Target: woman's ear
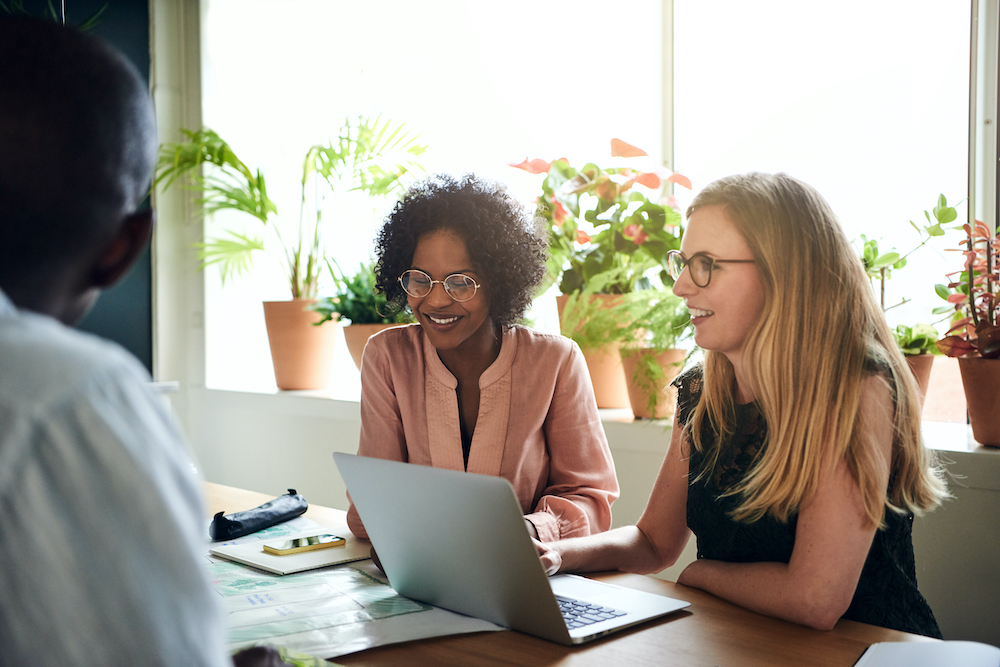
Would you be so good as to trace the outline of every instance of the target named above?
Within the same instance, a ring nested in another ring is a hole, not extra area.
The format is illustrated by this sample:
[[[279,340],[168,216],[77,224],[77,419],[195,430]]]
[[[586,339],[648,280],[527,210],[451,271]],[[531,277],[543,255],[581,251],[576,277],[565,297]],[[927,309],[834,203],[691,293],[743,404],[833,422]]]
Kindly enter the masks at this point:
[[[155,216],[152,208],[129,214],[124,220],[117,233],[98,258],[93,267],[91,276],[92,286],[101,289],[111,287],[126,275],[145,248],[151,237]]]

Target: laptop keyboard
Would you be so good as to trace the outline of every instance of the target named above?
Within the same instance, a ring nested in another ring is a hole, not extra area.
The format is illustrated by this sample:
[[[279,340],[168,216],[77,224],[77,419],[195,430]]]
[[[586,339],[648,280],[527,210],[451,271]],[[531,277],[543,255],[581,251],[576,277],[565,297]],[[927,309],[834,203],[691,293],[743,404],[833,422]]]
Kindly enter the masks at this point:
[[[626,612],[607,607],[592,604],[564,596],[556,595],[556,599],[567,625],[570,630],[625,615]]]

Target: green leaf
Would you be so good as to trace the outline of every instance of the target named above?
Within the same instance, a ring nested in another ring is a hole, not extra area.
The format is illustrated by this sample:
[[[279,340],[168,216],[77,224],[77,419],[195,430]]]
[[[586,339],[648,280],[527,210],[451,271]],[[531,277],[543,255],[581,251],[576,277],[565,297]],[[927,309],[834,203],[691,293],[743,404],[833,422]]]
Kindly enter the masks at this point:
[[[336,140],[324,146],[320,145],[311,147],[307,153],[303,169],[303,185],[312,173],[316,173],[326,181],[334,191],[362,191],[373,197],[385,196],[402,189],[402,178],[411,172],[424,170],[415,159],[424,153],[427,147],[418,143],[419,134],[412,134],[402,123],[394,125],[389,119],[382,120],[381,116],[371,119],[360,117],[346,119]]]
[[[938,222],[938,224],[946,224],[954,221],[957,217],[957,213],[956,209],[947,205],[947,201],[944,195],[940,194],[936,205],[933,210],[934,217]]]
[[[893,251],[882,255],[875,260],[873,264],[874,268],[879,268],[893,264],[899,260],[900,256],[898,252]]]
[[[937,330],[929,324],[918,323],[911,327],[904,325],[898,325],[893,333],[899,348],[905,355],[912,356],[924,354],[935,354],[939,353],[936,343],[939,337]]]
[[[202,262],[201,269],[214,264],[220,264],[223,285],[229,278],[243,274],[248,270],[252,262],[252,255],[255,251],[264,250],[263,240],[229,231],[229,238],[218,238],[208,240],[204,243],[195,244],[199,249],[198,257]]]
[[[392,324],[412,322],[412,317],[403,309],[394,315],[388,314],[387,301],[384,294],[375,293],[375,282],[374,263],[370,261],[359,265],[358,271],[353,276],[345,276],[335,261],[331,259],[328,264],[329,272],[336,286],[336,292],[331,296],[323,298],[309,308],[323,314],[323,319],[318,324],[334,318],[333,313],[339,314],[341,318],[350,320],[352,324],[361,324],[378,323]]]

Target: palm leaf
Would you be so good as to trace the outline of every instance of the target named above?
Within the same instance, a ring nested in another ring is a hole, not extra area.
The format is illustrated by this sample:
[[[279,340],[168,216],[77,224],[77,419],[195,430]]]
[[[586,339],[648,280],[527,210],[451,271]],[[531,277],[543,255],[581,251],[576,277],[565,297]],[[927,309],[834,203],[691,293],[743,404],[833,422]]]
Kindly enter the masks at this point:
[[[203,269],[209,265],[218,264],[220,268],[223,285],[228,278],[244,274],[249,268],[252,262],[252,255],[254,251],[265,250],[261,239],[229,231],[229,238],[215,238],[202,243],[194,244],[199,248],[198,257],[203,264],[199,267]]]
[[[384,196],[402,187],[401,178],[408,172],[423,169],[416,160],[427,148],[417,142],[420,135],[410,133],[402,123],[394,125],[390,120],[383,121],[381,116],[371,119],[358,116],[357,120],[346,119],[337,139],[324,146],[313,146],[307,154],[303,170],[303,184],[313,172],[323,177],[334,190],[344,185],[346,191],[362,191],[371,196]]]
[[[276,205],[268,198],[264,178],[259,169],[255,174],[234,152],[228,144],[214,131],[204,128],[196,132],[181,130],[190,141],[164,144],[159,154],[154,182],[154,186],[170,187],[180,176],[188,175],[194,189],[201,191],[205,196],[197,202],[206,205],[206,212],[211,213],[223,209],[231,209],[241,211],[253,216],[266,224],[270,216],[277,213]],[[199,176],[191,173],[206,163],[218,167],[218,173],[208,176]]]

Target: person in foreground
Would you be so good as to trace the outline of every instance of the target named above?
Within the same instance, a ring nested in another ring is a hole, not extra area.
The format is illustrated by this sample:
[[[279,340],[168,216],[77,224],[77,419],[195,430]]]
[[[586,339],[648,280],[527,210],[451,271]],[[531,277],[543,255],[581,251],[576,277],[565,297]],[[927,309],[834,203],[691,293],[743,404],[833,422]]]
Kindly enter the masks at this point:
[[[147,189],[157,146],[151,99],[133,66],[104,43],[53,23],[5,17],[0,22],[0,160],[0,610],[0,663],[23,665],[233,665],[226,652],[221,613],[204,573],[205,516],[200,502],[201,490],[183,442],[141,364],[118,346],[68,328],[86,312],[99,293],[126,274],[150,238],[153,212],[138,209]],[[276,652],[259,648],[241,656],[236,665],[277,665]]]
[[[360,455],[504,477],[512,483],[525,515],[526,527],[534,537],[546,541],[604,531],[610,527],[612,502],[619,496],[617,480],[582,353],[571,340],[518,325],[544,273],[546,242],[529,214],[502,186],[468,175],[460,179],[438,174],[412,187],[389,215],[377,239],[376,288],[386,295],[390,309],[410,308],[418,324],[384,330],[370,339],[363,354],[362,377]],[[348,525],[357,536],[368,536],[353,504],[348,511]]]
[[[698,559],[683,570],[677,582],[705,591],[755,611],[819,629],[830,629],[842,618],[940,638],[933,613],[917,588],[911,534],[913,515],[934,508],[947,494],[942,475],[921,442],[919,395],[856,256],[827,203],[814,189],[788,176],[753,173],[714,181],[692,201],[681,251],[670,257],[675,293],[685,298],[705,360],[676,379],[678,406],[668,450],[646,508],[637,525],[589,538],[537,545],[547,572],[618,569],[641,573],[657,572],[675,563],[693,531],[697,538]]]

